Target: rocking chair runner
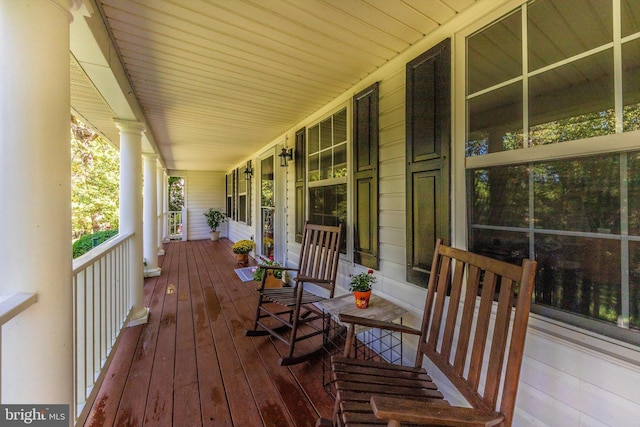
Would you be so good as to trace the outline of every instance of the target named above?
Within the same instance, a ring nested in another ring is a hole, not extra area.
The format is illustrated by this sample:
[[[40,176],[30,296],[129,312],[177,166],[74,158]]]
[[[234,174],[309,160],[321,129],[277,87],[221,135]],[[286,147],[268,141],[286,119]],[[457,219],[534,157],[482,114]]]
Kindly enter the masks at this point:
[[[258,303],[253,329],[245,331],[247,336],[270,335],[281,340],[289,346],[288,355],[279,359],[280,366],[301,363],[323,350],[321,345],[302,354],[294,355],[295,343],[323,333],[323,322],[313,322],[323,318],[323,313],[313,304],[328,298],[316,295],[304,289],[306,283],[311,283],[327,289],[329,299],[333,297],[337,273],[342,226],[322,226],[307,223],[304,229],[298,269],[279,266],[262,266],[267,270],[289,270],[297,273],[293,287],[288,286],[274,289],[265,288],[265,273],[261,286],[258,290]],[[302,325],[308,325],[301,331]]]
[[[333,420],[319,419],[317,426],[366,426],[377,425],[400,426],[400,422],[414,425],[478,426],[511,425],[522,360],[536,266],[536,262],[527,259],[519,266],[442,245],[437,241],[428,287],[421,331],[406,326],[351,316],[340,316],[340,322],[349,325],[344,357],[332,357],[332,370],[337,392]],[[420,336],[414,366],[400,366],[382,362],[359,360],[350,358],[356,324]],[[424,356],[432,361],[467,400],[471,407],[450,407],[422,366]],[[494,310],[494,294],[498,295],[497,306]],[[457,313],[463,298],[462,314]],[[483,366],[487,366],[485,376],[481,376]],[[513,325],[510,329],[513,310]]]

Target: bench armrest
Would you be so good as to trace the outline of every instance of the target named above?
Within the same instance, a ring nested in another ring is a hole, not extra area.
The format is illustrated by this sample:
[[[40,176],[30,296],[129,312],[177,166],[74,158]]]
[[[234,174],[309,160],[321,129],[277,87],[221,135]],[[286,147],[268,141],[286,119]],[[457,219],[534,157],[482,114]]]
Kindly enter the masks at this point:
[[[416,335],[420,335],[422,331],[406,326],[391,322],[365,318],[357,316],[345,314],[339,314],[339,321],[344,324],[357,325],[387,330],[396,332],[405,333]]]
[[[504,416],[497,412],[464,407],[447,406],[440,403],[379,396],[373,395],[370,402],[375,415],[380,419],[391,420],[404,423],[429,424],[444,426],[489,427],[497,425],[504,421]]]

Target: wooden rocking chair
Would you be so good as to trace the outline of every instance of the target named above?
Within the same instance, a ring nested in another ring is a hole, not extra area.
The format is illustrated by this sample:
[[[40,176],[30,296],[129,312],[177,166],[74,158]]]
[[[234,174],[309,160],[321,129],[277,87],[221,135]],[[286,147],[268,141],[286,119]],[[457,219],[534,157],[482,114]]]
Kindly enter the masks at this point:
[[[328,298],[306,291],[304,283],[311,283],[326,289],[329,298],[333,298],[336,281],[342,226],[323,226],[306,223],[304,230],[298,268],[290,268],[279,266],[262,266],[267,270],[287,270],[295,272],[294,285],[280,288],[266,288],[264,279],[268,274],[263,275],[262,285],[258,290],[258,304],[253,329],[245,331],[247,336],[270,335],[281,340],[289,346],[288,355],[279,359],[280,365],[290,365],[300,363],[322,351],[322,345],[298,355],[294,355],[295,343],[323,333],[323,322],[314,322],[323,318],[323,312],[313,304]],[[304,325],[308,325],[302,332],[300,328]]]
[[[332,372],[337,392],[333,420],[319,419],[317,426],[371,426],[378,425],[399,426],[403,423],[413,425],[462,426],[510,426],[512,422],[537,262],[526,259],[518,266],[443,245],[437,241],[428,287],[421,331],[406,326],[349,316],[340,316],[340,321],[349,325],[344,357],[332,357]],[[383,362],[359,360],[350,357],[356,324],[420,336],[414,366],[400,366]],[[451,382],[472,407],[455,407],[446,402],[434,383],[422,366],[424,357],[428,358]],[[462,311],[459,315],[460,298],[464,298]],[[494,295],[499,298],[494,308]],[[481,376],[484,365],[487,373]]]

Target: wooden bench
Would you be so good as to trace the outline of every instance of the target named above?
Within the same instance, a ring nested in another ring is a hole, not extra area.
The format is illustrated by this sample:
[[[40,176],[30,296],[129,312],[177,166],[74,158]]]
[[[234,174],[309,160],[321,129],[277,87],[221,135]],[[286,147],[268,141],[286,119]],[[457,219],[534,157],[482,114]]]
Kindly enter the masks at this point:
[[[490,426],[499,425],[510,426],[512,422],[537,262],[527,259],[519,266],[443,245],[437,241],[428,287],[421,330],[401,325],[351,316],[341,316],[341,322],[350,324],[344,357],[332,357],[332,374],[337,392],[333,420],[319,419],[317,425],[352,426],[382,425],[397,426],[402,425]],[[393,365],[384,362],[357,360],[350,357],[356,324],[420,336],[414,366]],[[449,404],[422,366],[425,357],[431,360],[466,399],[470,407],[456,407]]]

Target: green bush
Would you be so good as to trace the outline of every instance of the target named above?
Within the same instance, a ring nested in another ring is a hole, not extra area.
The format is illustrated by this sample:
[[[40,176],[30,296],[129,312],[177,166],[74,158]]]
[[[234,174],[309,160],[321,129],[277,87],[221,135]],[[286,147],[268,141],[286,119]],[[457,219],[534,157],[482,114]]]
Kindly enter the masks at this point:
[[[91,234],[87,234],[82,236],[77,240],[73,244],[73,258],[77,258],[90,250],[95,247],[118,234],[118,229],[113,230],[109,230],[101,231]]]

